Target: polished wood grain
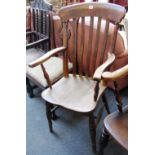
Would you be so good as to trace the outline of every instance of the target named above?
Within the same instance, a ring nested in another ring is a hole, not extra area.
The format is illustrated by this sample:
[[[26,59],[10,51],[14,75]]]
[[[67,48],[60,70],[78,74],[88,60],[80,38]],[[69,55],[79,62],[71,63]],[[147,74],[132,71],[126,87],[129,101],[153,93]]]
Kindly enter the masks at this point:
[[[94,81],[83,76],[81,79],[78,75],[75,77],[71,74],[69,74],[69,77],[60,79],[59,81],[52,86],[52,90],[51,88],[49,88],[43,91],[42,96],[45,100],[56,105],[58,105],[64,108],[74,111],[82,113],[87,113],[92,112],[95,108],[98,102],[93,99],[94,94],[94,90],[96,83],[96,81]],[[100,96],[105,89],[106,87],[102,84],[100,84],[99,94],[97,100],[101,97]]]
[[[83,16],[81,22],[82,22],[81,25],[82,25],[81,32],[81,36],[80,49],[79,56],[80,54],[79,59],[79,75],[82,75],[82,70],[83,62],[83,58],[84,46],[85,34],[84,36],[85,32],[85,26],[84,28],[85,24],[85,19]]]
[[[60,9],[58,13],[62,20],[66,20],[72,18],[78,18],[84,16],[97,16],[101,17],[106,20],[110,19],[112,21],[116,23],[119,23],[124,17],[126,12],[124,8],[118,5],[107,3],[103,3],[94,2],[90,3],[83,3],[75,4],[71,6],[67,6],[63,8]]]
[[[115,59],[115,55],[110,53],[109,52],[108,57],[105,63],[104,63],[96,69],[96,70],[93,77],[94,80],[101,80],[102,76],[102,74],[108,66],[112,64],[113,63]]]
[[[88,42],[87,46],[88,44],[87,50],[86,61],[87,59],[86,63],[87,61],[86,65],[87,63],[86,68],[87,66],[86,71],[86,76],[90,77],[90,72],[89,74],[90,70],[89,72],[90,68],[91,67],[89,66],[93,64],[90,64],[90,55],[91,57],[92,45],[93,33],[94,21],[94,17],[92,16],[91,15],[90,20],[89,34],[88,38],[89,37]]]
[[[93,74],[95,70],[96,66],[97,52],[98,54],[99,43],[101,31],[101,22],[102,18],[100,17],[98,17],[97,27],[97,31],[96,35],[95,46],[96,44],[95,48],[92,59],[93,59],[92,62],[92,67],[91,65],[92,71],[91,75],[92,74]]]
[[[104,125],[106,129],[119,144],[126,149],[128,149],[128,112],[127,108],[121,113],[117,112],[119,111],[113,113],[106,117],[104,121]]]
[[[61,19],[62,26],[61,30],[62,38],[62,47],[56,49],[45,55],[41,58],[30,64],[31,67],[33,67],[43,63],[57,52],[63,52],[63,63],[64,77],[57,82],[53,85],[42,92],[42,98],[47,102],[55,106],[57,106],[76,112],[83,114],[89,118],[89,128],[92,146],[93,152],[96,153],[96,129],[99,122],[102,114],[103,108],[99,111],[97,119],[95,119],[94,112],[98,104],[98,101],[103,94],[106,87],[106,83],[102,79],[102,73],[114,62],[115,58],[114,51],[116,39],[115,35],[118,30],[117,25],[122,19],[125,15],[125,9],[122,7],[116,5],[103,3],[81,3],[61,8],[58,13]],[[107,43],[109,28],[109,24],[113,24],[116,28],[114,32],[112,46],[108,56],[104,57],[105,49]],[[101,57],[97,66],[97,58],[99,51],[98,39],[100,38],[101,24],[103,20],[107,23],[106,25],[103,44],[103,48],[101,51]],[[88,37],[85,34],[86,31],[85,26],[85,20],[89,20],[90,24]],[[69,75],[68,63],[70,60],[73,65],[73,73]],[[94,25],[97,20],[97,34],[93,36],[93,31]],[[99,37],[95,39],[97,44],[95,48],[93,46],[94,37]],[[49,113],[47,117],[50,129],[51,130],[49,118]],[[46,104],[47,112],[48,112],[50,107]],[[107,103],[105,105],[106,109],[109,114]],[[107,102],[103,97],[103,102]],[[48,82],[48,78],[46,75],[45,77]],[[108,59],[104,61],[103,57]],[[91,58],[95,55],[94,59]],[[73,36],[71,40],[71,36]]]
[[[106,21],[106,22],[104,36],[104,41],[103,42],[101,55],[100,58],[101,56],[100,61],[100,65],[103,61],[103,59],[104,53],[106,48],[108,35],[109,29],[109,20]]]
[[[78,20],[79,19],[73,18],[73,54],[72,59],[73,57],[72,61],[73,59],[73,75],[76,76],[77,70],[77,26],[78,22],[77,24]]]
[[[128,65],[126,65],[121,68],[115,71],[111,72],[107,71],[102,73],[102,78],[106,81],[112,81],[110,80],[114,81],[118,80],[117,79],[125,77],[128,73]]]

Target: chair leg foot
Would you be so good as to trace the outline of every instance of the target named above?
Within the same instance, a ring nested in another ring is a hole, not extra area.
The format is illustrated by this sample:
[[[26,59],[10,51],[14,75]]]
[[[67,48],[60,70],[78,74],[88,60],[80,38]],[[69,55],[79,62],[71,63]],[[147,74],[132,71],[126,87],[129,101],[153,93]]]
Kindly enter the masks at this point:
[[[94,153],[97,153],[96,148],[96,127],[95,120],[93,114],[90,114],[89,117],[89,129],[91,140],[92,145],[92,149]]]
[[[109,135],[107,131],[105,130],[107,129],[104,129],[101,135],[99,142],[99,155],[104,155],[104,150],[108,143],[110,135],[109,137]]]
[[[51,111],[51,104],[47,102],[46,103],[46,114],[48,122],[50,132],[52,133],[53,131],[52,123],[52,119],[50,118],[52,118]]]
[[[26,84],[27,92],[30,98],[33,98],[34,96],[33,89],[30,83],[28,78],[26,78]]]

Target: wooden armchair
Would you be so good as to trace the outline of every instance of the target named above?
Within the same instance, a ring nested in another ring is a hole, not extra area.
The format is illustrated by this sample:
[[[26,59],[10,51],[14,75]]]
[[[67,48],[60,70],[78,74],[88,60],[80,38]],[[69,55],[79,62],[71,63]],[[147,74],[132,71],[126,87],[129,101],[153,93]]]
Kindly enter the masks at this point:
[[[29,30],[26,34],[27,41],[26,48],[26,64],[30,63],[31,62],[42,56],[46,53],[52,48],[55,46],[51,44],[51,48],[50,45],[50,39],[54,39],[52,37],[52,24],[51,26],[52,20],[52,13],[49,11],[41,10],[33,8],[29,8],[28,12],[29,18],[31,18],[30,22],[30,26]],[[34,92],[33,90],[38,87],[42,89],[47,88],[48,85],[45,79],[40,66],[39,66],[35,68],[30,68],[27,64],[26,66],[26,81],[27,91],[30,97],[34,97]],[[58,80],[63,74],[62,63],[62,59],[57,57],[52,57],[54,58],[49,59],[45,64],[46,69],[48,70],[50,74],[49,78],[53,80],[51,84],[52,84]]]
[[[108,144],[110,134],[124,149],[128,150],[128,109],[127,105],[126,107],[122,109],[122,106],[118,105],[118,111],[116,111],[107,116],[104,120],[104,128],[102,134],[100,138],[100,149],[99,154],[102,155],[104,154],[104,150],[107,144]],[[120,69],[112,73],[110,72],[104,72],[102,75],[102,79],[103,77],[104,81],[114,80],[115,81],[117,77],[121,78],[123,76],[127,75],[128,71],[128,64]],[[119,101],[121,100],[120,96],[119,98],[117,97],[118,104],[122,102]],[[118,94],[118,92],[115,93]]]
[[[50,21],[51,15],[49,11],[42,10],[33,8],[28,8],[27,11],[27,15],[29,19],[29,21],[27,20],[28,25],[30,31],[26,33],[26,49],[34,48],[39,48],[44,51],[46,52],[47,51],[50,49],[49,40],[50,42],[50,36],[49,38],[50,32]]]
[[[55,118],[55,110],[60,107],[77,112],[89,117],[89,125],[93,151],[96,152],[96,128],[98,124],[102,114],[104,106],[105,106],[108,113],[109,111],[104,92],[106,88],[106,83],[102,79],[102,75],[103,71],[113,63],[115,59],[115,55],[113,53],[115,46],[116,38],[118,29],[118,25],[125,15],[125,10],[123,7],[113,4],[97,3],[82,3],[69,6],[60,9],[59,14],[62,24],[62,33],[63,46],[55,49],[49,52],[42,57],[33,62],[29,64],[31,68],[41,65],[45,76],[48,83],[49,88],[43,91],[42,97],[46,102],[46,113],[50,131],[53,132],[52,123],[51,118]],[[64,77],[62,78],[51,87],[49,76],[45,68],[44,67],[44,63],[55,54],[62,53],[63,59],[63,73]],[[109,25],[111,24],[114,26],[113,37],[110,50],[108,54],[104,60],[104,53],[107,41],[108,35]],[[101,48],[97,45],[101,36],[101,26],[102,22],[106,22],[103,44]],[[98,104],[98,101],[101,96],[105,104],[101,108],[95,121],[94,112]],[[90,18],[90,22],[89,37],[85,37],[85,18]],[[68,62],[71,61],[73,65],[73,70],[72,74],[69,74]],[[93,24],[97,24],[97,33],[93,36]],[[95,41],[96,46],[92,48],[92,42]],[[96,40],[93,40],[94,36]],[[95,20],[97,23],[94,23]]]

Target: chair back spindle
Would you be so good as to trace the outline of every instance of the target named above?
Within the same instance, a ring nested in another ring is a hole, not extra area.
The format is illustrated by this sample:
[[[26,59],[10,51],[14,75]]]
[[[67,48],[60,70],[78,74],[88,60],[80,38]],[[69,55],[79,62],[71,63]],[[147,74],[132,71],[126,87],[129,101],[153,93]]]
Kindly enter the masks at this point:
[[[63,29],[62,27],[63,35],[63,46],[67,47],[65,60],[70,60],[73,64],[73,75],[76,76],[76,74],[83,75],[87,77],[92,77],[96,68],[100,66],[103,62],[105,59],[105,53],[109,36],[109,30],[110,24],[111,24],[114,30],[112,36],[112,40],[110,45],[110,51],[108,52],[114,52],[116,40],[117,38],[118,24],[123,18],[125,14],[125,9],[122,7],[114,4],[98,3],[95,2],[91,3],[82,3],[71,6],[64,7],[60,9],[59,13],[58,13],[60,17],[63,24]],[[86,20],[88,25],[89,22],[88,36],[87,34],[86,36]],[[104,31],[104,35],[102,37],[101,35],[101,31]],[[69,30],[71,33],[71,37],[68,37]],[[94,29],[95,25],[97,29],[95,34]],[[68,74],[69,73],[65,71],[65,73],[67,73]],[[102,25],[105,24],[105,26]],[[102,44],[101,42],[102,39]]]

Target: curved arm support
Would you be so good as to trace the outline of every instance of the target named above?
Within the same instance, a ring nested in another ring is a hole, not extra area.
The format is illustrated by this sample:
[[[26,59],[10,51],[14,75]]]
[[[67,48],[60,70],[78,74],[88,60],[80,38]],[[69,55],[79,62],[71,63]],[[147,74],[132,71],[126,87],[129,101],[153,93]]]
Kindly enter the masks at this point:
[[[108,57],[106,61],[104,62],[106,63],[104,63],[96,69],[95,73],[94,74],[93,79],[98,81],[101,80],[102,76],[102,74],[105,70],[105,69],[111,65],[114,61],[115,59],[115,55],[112,53],[108,53]]]
[[[64,46],[57,48],[50,51],[45,54],[41,57],[29,64],[29,67],[33,67],[32,68],[37,66],[43,63],[53,56],[61,52],[64,52],[66,49],[66,47],[62,47]]]
[[[105,81],[115,81],[126,76],[128,73],[128,65],[125,66],[117,70],[112,72],[108,72],[107,70],[107,72],[103,72],[102,75],[102,79]]]

